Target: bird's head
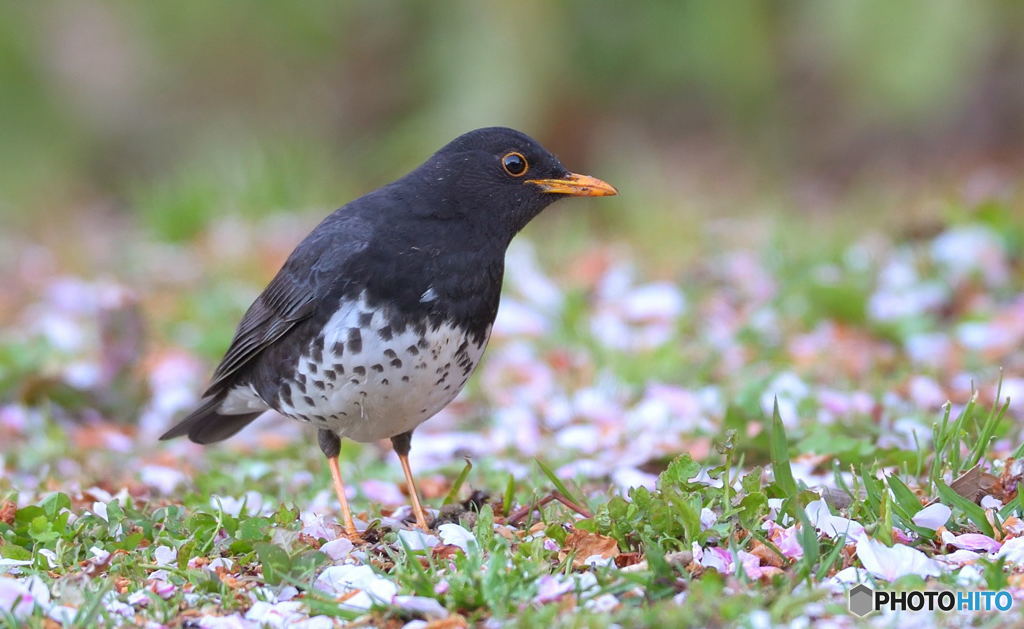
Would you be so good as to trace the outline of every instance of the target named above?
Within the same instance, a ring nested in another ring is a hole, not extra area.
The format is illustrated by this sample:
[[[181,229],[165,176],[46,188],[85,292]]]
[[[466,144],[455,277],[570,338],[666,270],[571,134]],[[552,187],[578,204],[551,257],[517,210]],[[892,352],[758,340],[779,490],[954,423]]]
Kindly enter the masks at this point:
[[[512,236],[551,203],[566,196],[609,196],[617,194],[616,188],[599,179],[571,172],[550,152],[526,134],[509,128],[492,127],[474,130],[460,136],[438,151],[413,174],[429,189],[435,202],[430,204],[430,212],[440,218],[458,218]]]

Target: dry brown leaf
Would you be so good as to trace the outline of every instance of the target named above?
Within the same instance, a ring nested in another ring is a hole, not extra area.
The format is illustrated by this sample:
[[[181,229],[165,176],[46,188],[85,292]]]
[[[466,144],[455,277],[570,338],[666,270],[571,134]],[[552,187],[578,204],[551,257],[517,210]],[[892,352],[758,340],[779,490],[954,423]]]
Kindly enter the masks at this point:
[[[432,557],[440,559],[448,559],[454,557],[463,552],[460,547],[452,545],[439,545],[432,550]]]
[[[534,534],[541,533],[546,530],[547,526],[544,522],[535,522],[528,530],[528,534]]]
[[[757,539],[753,541],[749,552],[759,558],[764,565],[780,568],[785,566],[785,559]]]
[[[627,553],[620,553],[615,559],[616,566],[620,568],[640,563],[644,558],[643,554],[639,552],[629,552]]]
[[[575,567],[582,567],[589,557],[596,555],[606,559],[615,558],[620,554],[617,542],[613,538],[575,528],[567,537],[559,558],[563,559],[574,552],[573,563]]]
[[[250,583],[236,577],[225,568],[222,566],[218,566],[215,570],[216,575],[224,585],[233,590],[247,589],[249,587]]]
[[[999,481],[998,477],[981,470],[980,463],[963,473],[949,485],[956,493],[973,502],[977,502],[984,496],[992,492],[993,488],[995,488]]]
[[[453,614],[447,618],[437,620],[430,622],[426,625],[426,629],[464,629],[468,627],[468,623],[465,618],[457,614]]]
[[[1001,527],[1004,535],[1018,535],[1024,527],[1024,522],[1016,516],[1011,516],[1002,522],[1002,526]]]
[[[13,501],[4,501],[0,506],[0,522],[10,525],[13,525],[17,508]]]
[[[673,565],[685,565],[687,572],[694,576],[699,576],[703,569],[701,565],[693,561],[693,556],[691,551],[678,551],[665,554],[664,561]],[[636,563],[621,568],[622,572],[626,573],[643,571],[648,569],[648,563],[646,558]]]
[[[761,575],[759,578],[760,581],[764,583],[770,583],[772,579],[776,576],[784,573],[784,571],[780,568],[772,566],[761,567]]]

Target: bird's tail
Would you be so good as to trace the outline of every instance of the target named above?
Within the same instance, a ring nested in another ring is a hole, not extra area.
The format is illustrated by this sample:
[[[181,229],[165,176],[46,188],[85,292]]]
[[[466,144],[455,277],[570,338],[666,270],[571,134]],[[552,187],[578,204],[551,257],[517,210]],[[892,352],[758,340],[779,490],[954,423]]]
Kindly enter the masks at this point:
[[[259,416],[263,411],[241,414],[224,414],[217,412],[224,396],[220,395],[214,395],[204,399],[200,406],[160,437],[160,441],[178,437],[186,434],[191,441],[201,444],[207,444],[227,439],[239,431]]]

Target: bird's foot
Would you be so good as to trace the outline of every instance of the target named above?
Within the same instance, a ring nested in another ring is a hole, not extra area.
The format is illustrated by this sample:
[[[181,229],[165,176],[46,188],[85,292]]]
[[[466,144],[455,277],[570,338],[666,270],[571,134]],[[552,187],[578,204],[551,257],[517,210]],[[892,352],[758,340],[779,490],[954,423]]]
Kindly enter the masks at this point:
[[[415,521],[415,528],[422,530],[424,532],[429,533],[431,530],[425,515],[424,511],[421,506],[419,509],[414,509]]]
[[[355,545],[361,545],[369,543],[356,529],[350,530],[352,531],[347,530],[342,533],[342,537],[346,538]]]

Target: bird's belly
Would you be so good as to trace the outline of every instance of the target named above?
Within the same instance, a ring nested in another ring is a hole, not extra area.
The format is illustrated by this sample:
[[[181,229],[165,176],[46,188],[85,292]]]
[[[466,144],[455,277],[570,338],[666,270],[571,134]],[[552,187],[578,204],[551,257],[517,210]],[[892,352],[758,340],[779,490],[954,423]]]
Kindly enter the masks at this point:
[[[300,359],[290,382],[282,384],[275,406],[282,414],[352,439],[365,442],[394,436],[413,429],[445,407],[462,389],[479,360],[486,343],[486,336],[479,343],[464,329],[446,322],[436,327],[409,325],[399,332],[394,331],[381,312],[367,313],[358,306],[338,311],[326,325],[322,334],[311,342],[309,349]]]

